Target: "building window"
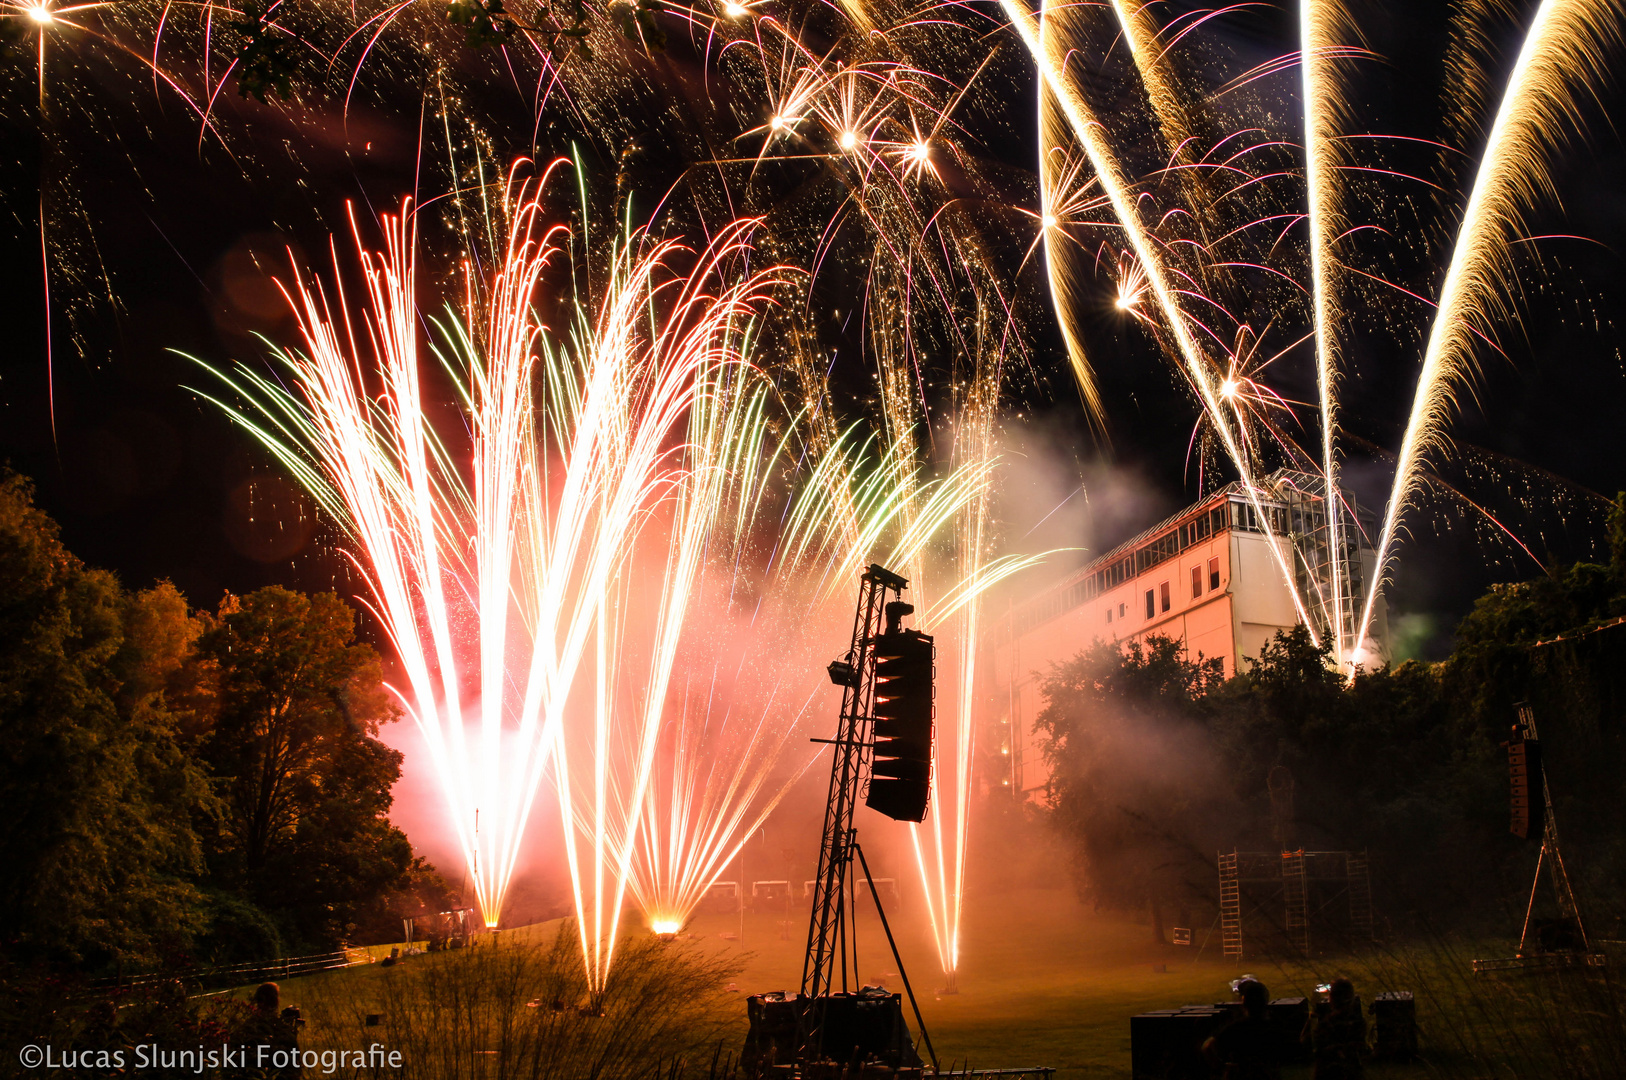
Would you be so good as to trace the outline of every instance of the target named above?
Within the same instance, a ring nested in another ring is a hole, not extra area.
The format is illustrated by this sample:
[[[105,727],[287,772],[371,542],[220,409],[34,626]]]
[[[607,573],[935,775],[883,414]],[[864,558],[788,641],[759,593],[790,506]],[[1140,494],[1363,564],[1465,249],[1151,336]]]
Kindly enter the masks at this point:
[[[1106,623],[1111,624],[1113,620],[1113,610],[1109,607],[1106,612]]]
[[[1120,603],[1118,606],[1118,617],[1121,619],[1126,617],[1127,607],[1127,603]]]
[[[1171,596],[1170,583],[1166,581],[1160,584],[1160,590],[1161,610],[1168,613],[1171,607]]]
[[[1148,589],[1145,594],[1145,600],[1146,618],[1150,619],[1154,618],[1156,613],[1155,604],[1155,594],[1153,590]]]
[[[1220,560],[1216,557],[1210,559],[1208,563],[1209,581],[1209,591],[1217,590],[1220,586]]]
[[[1191,580],[1192,598],[1195,599],[1201,596],[1203,590],[1202,585],[1202,571],[1201,567],[1192,567],[1191,572]]]

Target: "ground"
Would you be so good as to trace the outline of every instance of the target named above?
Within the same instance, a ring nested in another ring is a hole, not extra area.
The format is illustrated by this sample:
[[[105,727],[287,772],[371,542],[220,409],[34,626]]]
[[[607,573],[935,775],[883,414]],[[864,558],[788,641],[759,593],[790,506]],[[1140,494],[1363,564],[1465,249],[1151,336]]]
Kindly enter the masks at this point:
[[[1021,890],[1004,894],[984,892],[967,898],[957,994],[941,993],[945,981],[928,921],[902,903],[888,913],[940,1065],[989,1069],[1048,1066],[1067,1078],[1127,1077],[1130,1073],[1129,1016],[1148,1010],[1231,1000],[1230,982],[1244,972],[1259,975],[1275,997],[1309,996],[1317,982],[1331,978],[1335,964],[1288,968],[1259,958],[1239,965],[1220,956],[1219,930],[1196,929],[1192,946],[1155,945],[1150,927],[1125,918],[1094,913],[1079,904],[1069,890]],[[745,956],[746,968],[737,984],[741,994],[780,989],[794,991],[800,985],[807,932],[805,915],[787,921],[781,916],[745,914],[743,946],[718,935],[740,933],[740,917],[703,913],[691,922],[690,932],[710,937]],[[861,981],[902,989],[883,931],[868,902],[862,904],[858,935]]]
[[[943,993],[944,978],[928,920],[906,900],[887,907],[937,1055],[944,1069],[1051,1067],[1065,1080],[1130,1076],[1129,1016],[1143,1011],[1231,999],[1230,982],[1245,970],[1265,980],[1273,997],[1309,996],[1315,984],[1342,972],[1353,975],[1367,1000],[1383,989],[1416,989],[1394,982],[1407,967],[1375,958],[1326,958],[1307,965],[1286,965],[1255,957],[1239,965],[1221,958],[1218,932],[1196,927],[1193,946],[1156,945],[1149,927],[1126,918],[1089,912],[1065,889],[981,893],[968,899],[957,993]],[[743,1038],[747,994],[799,988],[808,930],[804,908],[794,912],[701,912],[685,930],[697,945],[737,959],[744,965],[732,988],[738,995],[736,1040]],[[884,934],[869,902],[863,903],[857,931],[860,981],[903,989]],[[313,980],[347,982],[358,1000],[370,996],[366,987],[393,969],[372,965],[288,983],[283,994],[295,1003]],[[498,932],[501,940],[544,940],[557,931],[556,922]],[[1412,1067],[1379,1068],[1374,1076],[1422,1074]],[[1420,1020],[1428,1024],[1428,998],[1420,993]],[[408,963],[437,963],[441,957],[421,956]]]

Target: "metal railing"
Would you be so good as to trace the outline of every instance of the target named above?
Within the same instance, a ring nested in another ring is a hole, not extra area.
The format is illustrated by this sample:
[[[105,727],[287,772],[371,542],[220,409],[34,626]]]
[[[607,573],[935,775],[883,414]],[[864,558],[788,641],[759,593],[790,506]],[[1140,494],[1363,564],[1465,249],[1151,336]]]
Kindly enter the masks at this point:
[[[203,968],[196,967],[166,970],[130,976],[117,976],[93,981],[90,985],[97,989],[138,989],[177,981],[191,987],[233,985],[279,980],[373,962],[371,954],[366,949],[346,948],[337,951],[298,957],[288,957]]]

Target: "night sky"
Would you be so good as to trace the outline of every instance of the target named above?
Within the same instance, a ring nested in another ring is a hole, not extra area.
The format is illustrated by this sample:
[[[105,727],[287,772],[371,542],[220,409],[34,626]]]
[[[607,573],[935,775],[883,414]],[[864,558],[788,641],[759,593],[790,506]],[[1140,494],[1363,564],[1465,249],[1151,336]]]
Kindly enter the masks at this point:
[[[261,268],[283,269],[285,244],[319,259],[330,231],[343,234],[347,199],[363,213],[394,207],[418,174],[418,109],[405,89],[394,110],[377,105],[263,106],[224,92],[216,105],[226,125],[253,130],[253,153],[234,157],[199,135],[196,121],[131,74],[67,66],[52,92],[75,103],[39,110],[31,50],[14,44],[7,53],[0,130],[5,342],[0,352],[0,458],[35,479],[39,502],[61,525],[66,546],[90,563],[114,569],[132,587],[169,577],[199,606],[270,583],[344,588],[344,562],[263,453],[188,387],[207,387],[209,376],[172,349],[220,362],[262,355],[255,332],[285,339],[292,329]],[[1534,553],[1550,563],[1596,554],[1602,515],[1596,498],[1626,487],[1620,432],[1626,397],[1617,312],[1626,293],[1626,148],[1608,121],[1626,100],[1617,81],[1584,107],[1585,134],[1572,139],[1552,170],[1561,205],[1544,205],[1531,219],[1532,235],[1575,234],[1530,245],[1516,307],[1523,321],[1498,337],[1505,359],[1485,349],[1484,372],[1451,432],[1462,445],[1444,473],[1467,497],[1502,516]],[[1033,327],[1040,373],[1016,389],[1012,430],[1038,422],[1054,452],[1082,477],[1126,476],[1147,490],[1094,539],[1105,547],[1186,502],[1198,489],[1186,452],[1197,410],[1146,334],[1104,310],[1090,334],[1106,394],[1106,437],[1084,424],[1053,327]],[[1354,5],[1369,46],[1383,58],[1360,65],[1351,127],[1430,140],[1446,137],[1443,4]],[[1392,604],[1418,617],[1424,652],[1438,652],[1454,621],[1486,583],[1535,575],[1536,563],[1487,538],[1460,502],[1441,495],[1414,518]],[[1364,291],[1352,305],[1344,408],[1349,435],[1390,451],[1397,447],[1420,356],[1427,309],[1395,293],[1380,301]],[[1425,265],[1441,265],[1464,174],[1449,175],[1449,157],[1426,148],[1393,152],[1406,169],[1448,190],[1398,183],[1392,208],[1357,208],[1405,233],[1394,245],[1404,279],[1438,290]],[[1292,17],[1255,12],[1204,29],[1237,56],[1267,58],[1292,49]],[[987,153],[1012,162],[1034,161],[1031,76],[1011,64],[1011,115],[982,134]],[[48,387],[38,228],[41,197],[53,235],[54,432]],[[1352,450],[1349,482],[1374,509],[1387,483],[1381,458]],[[1287,397],[1310,402],[1314,388],[1285,363],[1277,387]],[[492,115],[525,116],[525,101],[493,91]],[[504,151],[529,152],[531,128],[515,122],[524,138]]]

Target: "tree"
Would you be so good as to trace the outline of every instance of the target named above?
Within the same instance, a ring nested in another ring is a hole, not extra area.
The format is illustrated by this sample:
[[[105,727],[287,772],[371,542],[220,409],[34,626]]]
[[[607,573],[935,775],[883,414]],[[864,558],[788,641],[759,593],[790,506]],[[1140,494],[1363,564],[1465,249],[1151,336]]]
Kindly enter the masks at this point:
[[[1082,893],[1100,906],[1150,909],[1154,936],[1163,941],[1163,907],[1203,897],[1212,890],[1213,823],[1229,818],[1227,788],[1216,771],[1217,757],[1205,727],[1201,700],[1224,676],[1219,659],[1187,659],[1181,642],[1154,635],[1143,643],[1098,642],[1071,661],[1056,664],[1040,683],[1046,703],[1036,721],[1040,750],[1053,771],[1048,798],[1056,822],[1074,846],[1076,878]]]
[[[1263,827],[1270,814],[1268,777],[1273,767],[1285,766],[1295,778],[1295,847],[1368,852],[1379,872],[1389,915],[1417,905],[1458,908],[1473,898],[1458,895],[1457,882],[1479,879],[1488,840],[1505,831],[1505,764],[1490,759],[1497,745],[1470,737],[1443,693],[1438,667],[1413,662],[1345,678],[1335,668],[1328,645],[1317,646],[1303,625],[1276,634],[1249,666],[1212,697],[1213,722],[1238,793],[1250,812],[1234,825],[1239,840],[1264,846],[1270,835]]]
[[[328,948],[345,937],[358,918],[405,882],[413,858],[406,837],[387,820],[391,787],[400,774],[401,754],[376,739],[380,726],[399,715],[382,686],[380,658],[371,647],[356,641],[354,611],[333,593],[309,596],[271,586],[240,599],[229,598],[198,643],[199,656],[212,670],[218,711],[198,747],[218,779],[223,814],[209,847],[216,881],[239,891],[279,919],[293,945]]]
[[[1626,769],[1626,625],[1616,621],[1626,615],[1626,501],[1624,497],[1611,514],[1611,563],[1562,565],[1529,582],[1492,587],[1459,625],[1457,647],[1441,669],[1443,689],[1458,716],[1462,740],[1482,748],[1486,758],[1498,758],[1497,743],[1506,739],[1519,702],[1531,704],[1543,741],[1543,759],[1564,837],[1566,863],[1572,876],[1601,896],[1617,896],[1626,881],[1626,810],[1619,798],[1619,778]],[[1504,841],[1493,850],[1510,875],[1528,875],[1528,852]]]
[[[0,474],[0,802],[9,818],[0,835],[0,933],[13,954],[96,966],[117,961],[148,963],[185,950],[198,926],[198,895],[188,879],[201,868],[193,817],[207,811],[208,795],[202,776],[179,746],[162,682],[186,636],[184,604],[177,615],[174,590],[165,586],[127,597],[111,574],[85,567],[62,547],[55,524],[32,504],[32,489],[24,477]]]
[[[405,879],[383,897],[383,903],[372,906],[358,921],[354,937],[359,944],[385,944],[401,940],[404,919],[424,914],[450,911],[460,904],[459,898],[437,870],[423,857],[413,857]]]

